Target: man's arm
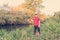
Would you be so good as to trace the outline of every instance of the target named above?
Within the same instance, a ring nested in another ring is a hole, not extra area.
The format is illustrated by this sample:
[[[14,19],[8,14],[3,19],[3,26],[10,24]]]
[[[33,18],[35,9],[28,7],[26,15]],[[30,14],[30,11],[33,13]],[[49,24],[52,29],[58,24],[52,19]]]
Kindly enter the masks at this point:
[[[40,19],[39,21],[39,28],[40,26]]]

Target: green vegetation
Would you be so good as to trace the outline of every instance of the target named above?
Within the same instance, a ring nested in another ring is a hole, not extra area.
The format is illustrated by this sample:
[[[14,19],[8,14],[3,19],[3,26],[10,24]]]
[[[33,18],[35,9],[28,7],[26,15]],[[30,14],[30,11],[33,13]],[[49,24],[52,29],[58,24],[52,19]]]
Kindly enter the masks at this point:
[[[9,11],[7,11],[3,9],[1,9],[0,12],[0,24],[4,24],[3,25],[7,23],[8,24],[27,24],[25,23],[29,24],[28,23],[27,19],[29,18],[28,14],[23,13],[19,11],[19,12],[14,13]]]
[[[0,32],[0,40],[60,40],[60,18],[59,20],[60,16],[60,13],[56,12],[58,13],[56,14],[52,17],[51,18],[46,20],[45,22],[41,23],[41,35],[38,36],[40,37],[38,37],[34,35],[33,34],[33,26],[27,27],[21,28],[23,29],[18,28],[14,30],[8,31],[5,29],[1,29]]]

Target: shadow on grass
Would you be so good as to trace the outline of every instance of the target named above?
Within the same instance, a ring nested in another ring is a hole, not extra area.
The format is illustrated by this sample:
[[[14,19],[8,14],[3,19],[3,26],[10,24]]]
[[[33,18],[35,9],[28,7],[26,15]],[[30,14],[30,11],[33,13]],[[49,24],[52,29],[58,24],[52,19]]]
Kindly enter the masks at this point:
[[[0,31],[2,29],[6,29],[8,31],[14,30],[18,28],[21,29],[23,29],[25,27],[29,27],[29,24],[7,24],[1,25],[0,23]]]

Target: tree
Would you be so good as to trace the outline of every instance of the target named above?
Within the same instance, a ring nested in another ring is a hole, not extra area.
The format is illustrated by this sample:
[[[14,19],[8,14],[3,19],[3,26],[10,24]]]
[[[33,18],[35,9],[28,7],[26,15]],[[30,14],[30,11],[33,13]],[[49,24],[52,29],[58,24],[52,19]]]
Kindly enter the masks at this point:
[[[28,3],[26,4],[32,5],[29,7],[33,6],[34,7],[36,12],[40,13],[40,8],[45,7],[41,5],[42,1],[43,0],[24,0]]]

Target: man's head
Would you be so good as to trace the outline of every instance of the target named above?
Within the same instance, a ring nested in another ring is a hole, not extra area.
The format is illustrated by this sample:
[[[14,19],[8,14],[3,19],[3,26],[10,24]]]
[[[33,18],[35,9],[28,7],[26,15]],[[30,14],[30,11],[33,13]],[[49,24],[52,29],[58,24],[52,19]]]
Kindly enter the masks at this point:
[[[38,14],[39,13],[35,12],[35,16],[38,16]]]

